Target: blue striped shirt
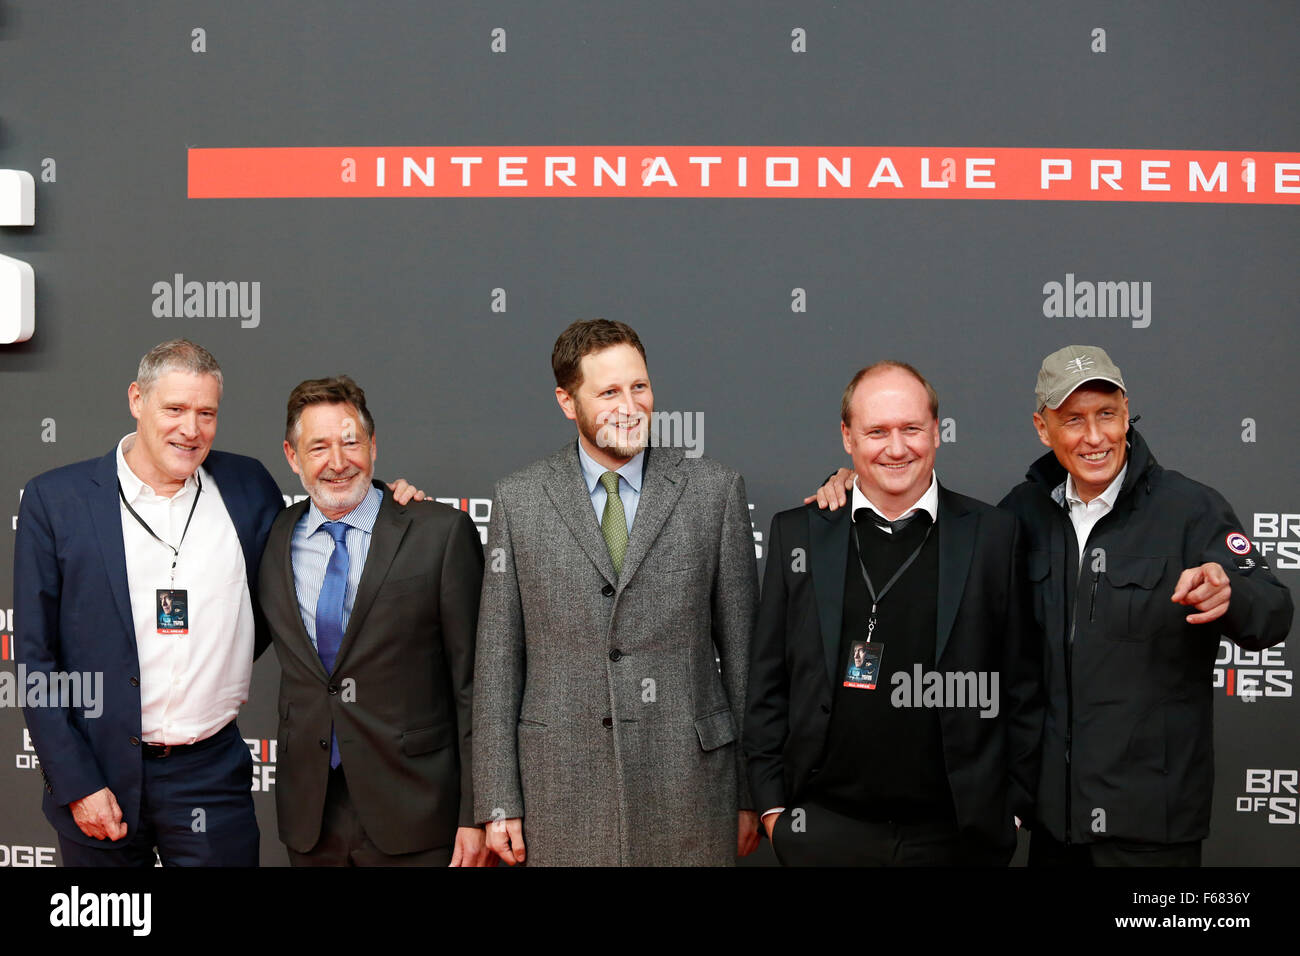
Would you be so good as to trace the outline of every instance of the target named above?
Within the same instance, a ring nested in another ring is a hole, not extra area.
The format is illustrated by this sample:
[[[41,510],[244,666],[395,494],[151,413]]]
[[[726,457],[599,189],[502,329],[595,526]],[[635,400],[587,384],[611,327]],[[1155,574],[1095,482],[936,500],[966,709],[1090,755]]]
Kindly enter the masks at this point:
[[[329,531],[321,527],[328,519],[313,502],[294,527],[291,542],[291,558],[297,599],[303,624],[315,648],[317,644],[315,617],[316,608],[334,543]],[[345,536],[349,557],[349,567],[343,610],[343,628],[346,632],[371,541],[371,537],[382,499],[380,489],[372,487],[369,493],[355,509],[338,520],[349,526]]]

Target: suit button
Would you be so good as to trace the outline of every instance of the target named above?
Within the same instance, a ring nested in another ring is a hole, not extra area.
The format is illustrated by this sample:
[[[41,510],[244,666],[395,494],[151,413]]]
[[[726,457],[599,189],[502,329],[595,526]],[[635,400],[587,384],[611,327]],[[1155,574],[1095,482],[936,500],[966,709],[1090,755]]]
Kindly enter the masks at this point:
[[[129,739],[130,744],[133,746],[140,746],[140,738],[132,735]]]
[[[329,741],[321,737],[318,742],[322,749],[329,749]]]
[[[134,687],[138,687],[140,682],[137,677],[132,676],[129,680],[130,685]]]
[[[331,695],[337,695],[339,690],[338,685],[332,683],[328,685],[327,691]]]
[[[601,590],[602,595],[608,597],[613,596],[615,592],[615,589],[613,585],[607,583]]]
[[[53,790],[53,788],[51,784],[47,783],[45,787],[46,791],[52,794]]]
[[[606,717],[602,719],[602,725],[607,728],[611,728],[613,725],[613,721],[611,717]]]
[[[828,714],[831,712],[830,706],[823,704],[821,707],[822,712]]]
[[[614,649],[610,651],[609,656],[610,660],[616,662],[621,659],[623,655],[620,649]]]

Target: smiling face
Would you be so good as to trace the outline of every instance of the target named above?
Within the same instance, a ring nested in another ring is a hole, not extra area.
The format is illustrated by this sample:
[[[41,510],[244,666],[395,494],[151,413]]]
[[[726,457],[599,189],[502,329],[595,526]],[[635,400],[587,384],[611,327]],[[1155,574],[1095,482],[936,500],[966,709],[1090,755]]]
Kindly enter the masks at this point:
[[[556,397],[567,418],[576,422],[583,449],[597,462],[613,471],[625,464],[646,447],[653,405],[653,395],[645,363],[639,351],[631,345],[620,344],[583,356],[580,363],[582,377],[571,393],[562,388],[556,387]]]
[[[1126,393],[1107,382],[1086,382],[1078,388],[1055,410],[1046,408],[1032,417],[1042,444],[1051,448],[1059,462],[1072,476],[1076,492],[1087,503],[1103,493],[1122,469],[1126,459],[1126,436],[1129,423],[1129,411]]]
[[[851,395],[849,423],[840,423],[845,451],[852,457],[859,488],[875,507],[892,520],[914,504],[930,486],[939,438],[938,421],[932,413],[926,388],[909,372],[896,368],[886,368],[861,378]]]
[[[377,449],[375,437],[367,434],[358,411],[349,403],[315,403],[302,408],[294,443],[284,442],[285,455],[293,471],[300,476],[303,486],[319,510],[331,521],[347,514],[359,505],[370,489]]]
[[[132,471],[159,496],[169,497],[179,491],[204,460],[211,448],[215,435],[221,387],[214,375],[173,371],[162,374],[144,393],[134,381],[127,390],[131,414],[137,421],[137,437],[125,457]]]

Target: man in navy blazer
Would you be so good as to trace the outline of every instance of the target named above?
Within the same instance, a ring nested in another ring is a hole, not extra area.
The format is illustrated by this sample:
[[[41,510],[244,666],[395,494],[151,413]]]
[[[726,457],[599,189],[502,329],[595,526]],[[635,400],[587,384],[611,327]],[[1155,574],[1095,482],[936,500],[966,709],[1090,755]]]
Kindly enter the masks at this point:
[[[247,692],[253,656],[268,643],[255,600],[260,558],[271,523],[283,506],[283,497],[266,469],[253,458],[211,451],[223,378],[208,350],[182,339],[163,343],[145,355],[127,396],[138,429],[105,456],[52,470],[30,481],[22,497],[15,545],[15,630],[18,661],[32,680],[39,671],[50,688],[72,686],[64,674],[102,681],[102,698],[93,708],[55,693],[43,702],[28,697],[25,715],[45,778],[44,813],[56,829],[65,865],[153,866],[155,845],[164,865],[257,865],[259,837],[250,792],[251,758],[234,720]],[[162,589],[187,598],[182,626],[160,612]]]

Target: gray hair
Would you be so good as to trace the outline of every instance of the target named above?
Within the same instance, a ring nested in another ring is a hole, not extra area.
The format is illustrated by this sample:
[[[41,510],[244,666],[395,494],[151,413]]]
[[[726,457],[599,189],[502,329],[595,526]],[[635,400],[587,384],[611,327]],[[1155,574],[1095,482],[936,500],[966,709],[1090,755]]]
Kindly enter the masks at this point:
[[[163,374],[174,371],[200,375],[206,374],[211,375],[217,380],[220,394],[224,389],[222,371],[215,357],[203,347],[185,339],[174,339],[159,344],[144,355],[139,364],[136,379],[136,383],[142,394],[147,392]]]

